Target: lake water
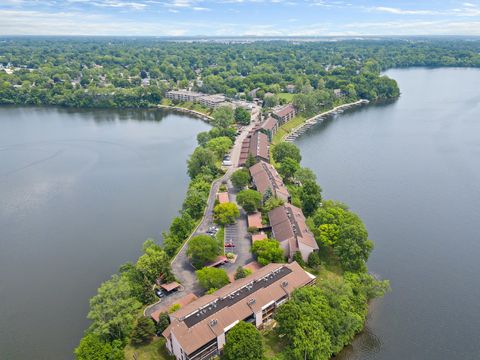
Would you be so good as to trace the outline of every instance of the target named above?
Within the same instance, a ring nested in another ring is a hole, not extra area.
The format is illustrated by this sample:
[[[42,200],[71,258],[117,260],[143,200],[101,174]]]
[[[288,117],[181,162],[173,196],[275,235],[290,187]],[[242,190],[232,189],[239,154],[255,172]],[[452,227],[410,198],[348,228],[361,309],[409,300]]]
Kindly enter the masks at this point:
[[[387,71],[387,75],[398,80],[402,95],[396,102],[387,105],[369,106],[342,115],[318,125],[296,141],[303,155],[303,165],[310,167],[316,172],[326,197],[345,202],[362,217],[376,246],[369,261],[369,270],[391,281],[392,293],[373,303],[366,331],[339,358],[343,360],[472,359],[480,359],[480,116],[480,69],[408,69]]]
[[[127,261],[134,261],[140,253],[143,241],[148,237],[159,239],[181,206],[188,183],[185,161],[196,145],[196,134],[209,128],[207,124],[185,116],[157,111],[104,110],[94,111],[76,111],[53,108],[34,108],[0,107],[0,359],[68,359],[88,325],[86,317],[89,298],[95,294],[97,287]]]

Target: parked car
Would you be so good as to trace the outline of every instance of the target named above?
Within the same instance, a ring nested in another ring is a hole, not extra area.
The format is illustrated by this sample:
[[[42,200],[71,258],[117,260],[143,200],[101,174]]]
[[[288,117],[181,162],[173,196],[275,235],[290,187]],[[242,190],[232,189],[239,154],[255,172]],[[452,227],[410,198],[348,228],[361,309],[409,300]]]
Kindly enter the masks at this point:
[[[233,165],[231,161],[229,160],[224,160],[222,164],[222,165],[226,166],[230,166]]]
[[[156,297],[162,298],[166,295],[165,294],[162,290],[157,288],[156,290],[155,288],[155,294],[158,296]]]

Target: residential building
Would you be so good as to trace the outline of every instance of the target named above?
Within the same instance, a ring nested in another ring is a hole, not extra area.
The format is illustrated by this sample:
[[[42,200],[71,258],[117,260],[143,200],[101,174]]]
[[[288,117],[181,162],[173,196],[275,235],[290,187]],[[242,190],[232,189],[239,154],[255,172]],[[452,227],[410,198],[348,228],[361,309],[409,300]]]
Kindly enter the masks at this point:
[[[273,196],[288,202],[290,201],[290,195],[287,189],[280,176],[274,167],[270,164],[263,161],[260,161],[249,169],[252,179],[254,185],[259,192],[264,196],[270,191],[272,197]]]
[[[288,84],[286,87],[286,91],[291,94],[294,93],[295,93],[296,88],[295,85],[292,84]]]
[[[273,113],[272,111],[272,116],[278,120],[279,126],[292,119],[293,119],[296,114],[296,112],[295,107],[291,104],[275,107]]]
[[[301,254],[304,261],[307,261],[310,253],[319,249],[318,245],[312,232],[311,232],[306,224],[306,220],[302,210],[290,204],[287,203],[270,211],[268,214],[269,219],[272,230],[272,237],[279,241],[280,245],[283,249],[285,254],[289,259],[291,261],[295,252],[300,251]]]
[[[301,268],[297,263],[293,262],[289,264],[270,264],[258,270],[250,276],[235,281],[212,294],[206,295],[178,310],[170,315],[171,323],[163,333],[168,351],[179,360],[203,360],[210,359],[220,354],[226,342],[226,334],[240,321],[245,321],[253,324],[258,328],[262,328],[264,324],[270,320],[275,310],[282,304],[288,300],[294,290],[314,283],[316,277]]]
[[[261,131],[267,134],[269,141],[271,142],[273,137],[277,131],[278,129],[278,123],[276,119],[272,117],[268,117],[261,125]]]
[[[240,154],[239,162],[239,166],[243,166],[245,163],[249,155],[251,155],[258,161],[262,160],[268,162],[270,161],[269,150],[269,143],[268,136],[260,131],[260,127],[255,127],[247,136],[244,140],[242,144],[242,148]]]
[[[196,92],[194,92],[186,90],[173,90],[166,92],[166,97],[172,100],[176,101],[189,102],[193,102],[197,101],[200,97],[204,96],[204,94]]]
[[[340,97],[344,95],[344,92],[340,89],[334,89],[333,91],[335,96],[338,97]]]
[[[218,94],[214,94],[216,95],[206,95],[199,97],[197,101],[204,106],[211,108],[215,108],[222,105],[226,102],[226,98],[224,95]]]

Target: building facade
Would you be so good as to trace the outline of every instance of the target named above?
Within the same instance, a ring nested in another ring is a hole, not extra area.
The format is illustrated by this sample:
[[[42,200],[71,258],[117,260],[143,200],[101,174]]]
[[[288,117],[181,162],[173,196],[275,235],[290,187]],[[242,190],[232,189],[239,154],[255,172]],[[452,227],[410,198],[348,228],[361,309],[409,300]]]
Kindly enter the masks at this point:
[[[270,164],[263,161],[261,161],[249,168],[253,183],[255,188],[265,197],[269,191],[272,196],[276,197],[285,201],[286,202],[290,202],[291,198],[287,188],[284,183],[282,179],[274,167]]]
[[[295,289],[315,283],[315,277],[301,268],[297,263],[293,262],[289,264],[270,264],[260,269],[248,277],[237,280],[212,294],[202,297],[170,315],[171,324],[163,333],[168,351],[178,360],[204,360],[209,359],[220,354],[226,342],[226,335],[238,322],[243,321],[251,323],[260,328],[271,319],[272,315],[279,306],[288,300]]]
[[[286,105],[280,106],[274,109],[273,113],[272,111],[272,116],[277,119],[279,125],[283,125],[286,122],[294,118],[296,114],[296,112],[295,108],[292,104],[288,104]]]
[[[286,203],[285,204],[272,210],[268,213],[271,229],[272,227],[272,237],[279,241],[280,245],[284,251],[285,255],[289,258],[290,262],[293,258],[293,255],[298,251],[300,252],[304,261],[308,261],[308,257],[313,251],[317,251],[319,248],[313,234],[308,227],[302,210],[290,204]]]
[[[204,96],[204,94],[190,91],[186,90],[173,90],[166,92],[166,97],[174,101],[190,102],[194,102],[198,100],[200,97]]]

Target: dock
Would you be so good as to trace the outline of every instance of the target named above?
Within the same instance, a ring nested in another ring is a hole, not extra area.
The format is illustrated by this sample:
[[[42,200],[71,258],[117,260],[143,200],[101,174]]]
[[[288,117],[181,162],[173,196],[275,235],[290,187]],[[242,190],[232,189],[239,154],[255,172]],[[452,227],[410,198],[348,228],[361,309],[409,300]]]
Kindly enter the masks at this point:
[[[313,126],[324,121],[327,116],[339,114],[352,107],[368,104],[370,100],[362,99],[355,102],[341,105],[334,108],[330,110],[316,115],[308,119],[300,125],[291,130],[288,134],[284,136],[283,141],[289,142],[293,142],[297,137],[305,133],[309,129]]]

